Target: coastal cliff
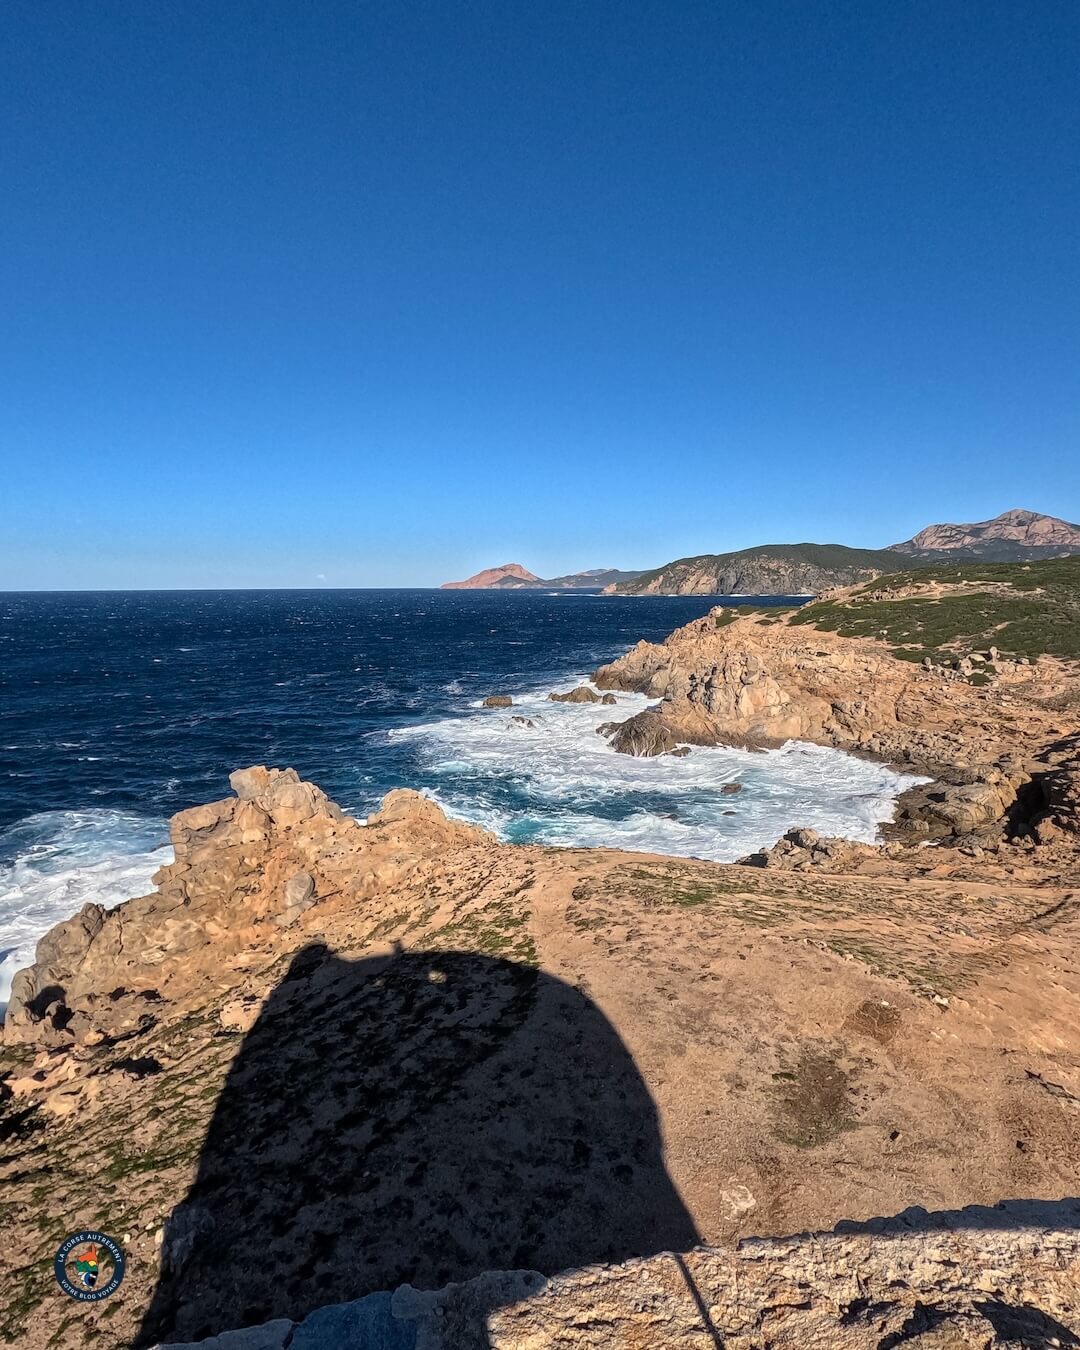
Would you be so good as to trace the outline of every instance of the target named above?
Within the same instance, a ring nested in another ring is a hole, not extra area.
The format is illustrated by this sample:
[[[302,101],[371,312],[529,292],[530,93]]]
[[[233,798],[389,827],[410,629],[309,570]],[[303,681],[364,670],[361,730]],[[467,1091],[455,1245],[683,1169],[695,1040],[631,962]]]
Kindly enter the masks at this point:
[[[825,589],[872,578],[896,567],[896,559],[881,551],[854,549],[839,545],[800,544],[763,546],[734,552],[681,559],[627,581],[609,586],[607,594],[749,595],[812,596]]]
[[[680,743],[772,747],[792,739],[828,745],[911,767],[939,779],[930,791],[915,789],[901,799],[900,819],[909,829],[926,834],[968,834],[981,827],[999,831],[1007,814],[1022,814],[1049,837],[1073,808],[1064,804],[1077,770],[1077,720],[1076,618],[1080,611],[1080,561],[1072,559],[1013,568],[995,566],[894,576],[880,583],[836,592],[801,610],[720,609],[674,632],[662,644],[642,643],[594,674],[598,689],[636,691],[659,699],[656,708],[609,729],[615,747],[634,753],[661,753]],[[1035,660],[1025,653],[1045,648]]]
[[[1059,1202],[1074,1194],[1080,1149],[1080,972],[1080,699],[1070,639],[1071,572],[1055,562],[1035,574],[1019,619],[1013,582],[901,579],[784,614],[719,611],[598,671],[598,685],[645,690],[660,701],[650,716],[677,742],[732,739],[763,745],[794,734],[921,766],[937,776],[902,801],[894,839],[859,845],[798,829],[736,865],[613,851],[506,845],[413,792],[395,791],[367,821],[354,819],[292,770],[252,766],[231,775],[232,795],[173,817],[174,860],[156,874],[154,891],[108,911],[91,904],[41,939],[33,966],[17,975],[0,1045],[0,1174],[10,1279],[0,1284],[0,1333],[24,1350],[190,1343],[242,1326],[267,1326],[251,1344],[317,1346],[343,1325],[434,1347],[590,1344],[733,1345],[876,1346],[925,1324],[975,1347],[1079,1334],[1076,1216]],[[60,1240],[90,1224],[117,1238],[129,1262],[123,1298],[57,1310],[50,1262]],[[1043,652],[1022,655],[1040,621]],[[1022,1198],[1026,1206],[955,1212]]]
[[[233,775],[235,795],[173,819],[176,860],[159,873],[156,892],[104,913],[91,906],[41,939],[36,965],[19,977],[0,1053],[0,1154],[8,1258],[18,1278],[0,1287],[0,1328],[25,1350],[188,1340],[259,1322],[321,1325],[315,1310],[407,1285],[432,1290],[512,1269],[539,1272],[533,1289],[483,1307],[484,1344],[510,1346],[523,1327],[552,1347],[587,1307],[607,1306],[630,1336],[645,1308],[622,1302],[628,1288],[643,1290],[671,1344],[695,1345],[697,1307],[667,1250],[683,1251],[715,1325],[753,1345],[754,1304],[735,1299],[728,1246],[744,1237],[830,1229],[841,1219],[1073,1194],[1080,1147],[1080,1065],[1074,1051],[1080,996],[1075,838],[984,852],[800,841],[813,875],[784,864],[760,868],[612,852],[505,846],[411,792],[394,792],[367,824],[350,818],[293,772],[252,768]],[[90,1222],[118,1238],[129,1260],[124,1300],[73,1306],[58,1327],[49,1262],[60,1239]],[[875,1242],[812,1275],[820,1291],[775,1344],[809,1345],[835,1323],[867,1333],[861,1312],[844,1313],[855,1281],[888,1283],[896,1267]],[[986,1336],[978,1279],[963,1268],[940,1283],[915,1244],[908,1283],[891,1286],[889,1318],[902,1322],[927,1302]],[[1006,1303],[1043,1280],[1042,1260],[1017,1232],[999,1239],[995,1297]],[[786,1307],[783,1244],[759,1296]],[[1068,1290],[1075,1253],[1048,1216],[1049,1248],[1060,1241]],[[40,1176],[48,1175],[49,1206],[38,1203]]]

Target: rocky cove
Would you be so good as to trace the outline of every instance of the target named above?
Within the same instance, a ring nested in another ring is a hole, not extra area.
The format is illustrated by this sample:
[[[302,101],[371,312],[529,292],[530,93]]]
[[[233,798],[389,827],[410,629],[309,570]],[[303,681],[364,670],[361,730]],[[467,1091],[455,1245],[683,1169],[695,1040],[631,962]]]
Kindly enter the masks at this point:
[[[644,755],[671,753],[678,745],[727,745],[763,749],[796,740],[831,746],[930,776],[931,786],[911,788],[901,798],[892,834],[932,838],[967,836],[985,829],[999,843],[1005,823],[1012,827],[1011,841],[1028,838],[1024,823],[1045,842],[1059,832],[1062,816],[1075,823],[1077,745],[1063,730],[1062,709],[1076,693],[1075,676],[1067,662],[996,659],[992,685],[970,683],[955,670],[900,658],[882,645],[788,623],[758,612],[741,617],[728,610],[718,610],[674,633],[661,644],[640,642],[629,654],[595,672],[595,685],[602,690],[631,690],[660,700],[628,721],[606,727],[617,750]],[[968,658],[962,676],[977,669]]]
[[[254,766],[232,774],[229,797],[173,816],[174,860],[155,875],[153,892],[108,911],[92,904],[42,938],[34,965],[17,977],[4,1029],[0,1168],[8,1255],[18,1276],[0,1288],[0,1324],[9,1342],[32,1349],[193,1342],[242,1326],[263,1328],[234,1344],[481,1347],[597,1345],[1022,1345],[1075,1335],[1079,1240],[1073,1211],[1080,1132],[1080,1007],[1075,673],[1064,659],[999,660],[983,685],[940,663],[903,660],[878,641],[806,628],[775,616],[711,614],[595,673],[601,691],[637,690],[658,703],[606,731],[644,753],[721,743],[768,747],[793,736],[923,769],[935,780],[904,797],[891,842],[856,845],[802,829],[737,865],[614,851],[503,844],[406,789],[358,821],[292,770]],[[59,1236],[90,1222],[123,1241],[129,1266],[123,1299],[56,1309],[50,1261]]]

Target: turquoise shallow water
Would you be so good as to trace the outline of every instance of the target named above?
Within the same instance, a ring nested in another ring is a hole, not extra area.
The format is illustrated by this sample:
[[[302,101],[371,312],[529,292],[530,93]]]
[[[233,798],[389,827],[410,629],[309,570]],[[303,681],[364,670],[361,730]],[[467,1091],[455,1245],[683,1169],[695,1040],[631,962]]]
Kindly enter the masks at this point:
[[[882,768],[814,747],[794,746],[766,755],[696,749],[687,759],[635,760],[612,753],[594,726],[645,706],[644,698],[619,695],[620,709],[548,704],[545,693],[571,684],[643,637],[656,640],[715,605],[710,597],[627,598],[530,592],[294,591],[290,592],[11,594],[0,596],[0,989],[41,932],[91,898],[109,904],[148,888],[150,873],[168,857],[165,821],[177,809],[225,795],[229,770],[253,762],[294,766],[352,812],[367,813],[394,786],[422,787],[458,816],[484,822],[506,839],[615,846],[732,859],[800,823],[868,839],[903,782]],[[530,730],[479,704],[491,692],[510,692],[536,725]],[[735,777],[745,784],[737,798],[720,798],[719,787]]]

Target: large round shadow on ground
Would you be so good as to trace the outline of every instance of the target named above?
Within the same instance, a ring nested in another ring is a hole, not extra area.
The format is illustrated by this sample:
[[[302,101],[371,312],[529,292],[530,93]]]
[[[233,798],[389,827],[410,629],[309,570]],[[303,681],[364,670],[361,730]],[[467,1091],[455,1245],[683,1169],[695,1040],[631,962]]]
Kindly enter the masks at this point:
[[[583,993],[531,967],[461,952],[413,952],[349,962],[313,945],[299,953],[240,1048],[213,1114],[194,1185],[169,1222],[167,1243],[182,1263],[162,1276],[138,1342],[190,1340],[277,1317],[301,1318],[314,1308],[406,1283],[433,1289],[493,1269],[559,1270],[693,1246],[699,1238],[667,1173],[655,1105],[626,1048],[606,1018]]]

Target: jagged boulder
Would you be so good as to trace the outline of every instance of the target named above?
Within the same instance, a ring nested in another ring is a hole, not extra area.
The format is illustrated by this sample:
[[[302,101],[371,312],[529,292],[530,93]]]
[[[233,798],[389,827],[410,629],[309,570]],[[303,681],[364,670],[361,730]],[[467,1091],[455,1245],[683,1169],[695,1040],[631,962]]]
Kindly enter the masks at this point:
[[[1029,781],[1028,770],[1018,762],[1004,760],[995,765],[969,769],[966,775],[971,781],[953,782],[938,780],[909,789],[899,800],[895,819],[889,830],[891,834],[909,833],[935,839],[947,839],[1003,830],[1010,812],[1016,805],[1021,791]]]
[[[283,887],[283,908],[276,918],[276,922],[282,927],[289,927],[298,920],[301,915],[315,903],[315,880],[308,872],[298,872]]]
[[[35,966],[17,972],[13,979],[5,1025],[5,1037],[11,1044],[32,1038],[44,1045],[60,1045],[70,1040],[71,1011],[65,1002],[65,983],[82,963],[92,943],[101,931],[107,913],[100,905],[88,903],[69,920],[57,925],[43,936],[37,944]]]
[[[436,803],[412,791],[391,792],[366,827],[349,817],[315,785],[301,780],[295,770],[251,766],[230,775],[236,796],[179,812],[169,823],[175,859],[154,874],[155,891],[107,911],[93,904],[53,928],[39,941],[33,966],[16,974],[4,1027],[6,1043],[54,1046],[88,1043],[144,1027],[162,1000],[197,1002],[226,979],[231,960],[242,970],[246,952],[260,946],[272,954],[276,942],[301,943],[308,918],[328,895],[340,895],[344,884],[352,885],[358,897],[373,895],[406,877],[421,859],[457,847],[494,842],[491,835],[479,828],[448,820]]]
[[[793,871],[803,871],[820,868],[836,872],[861,870],[865,865],[898,854],[901,846],[896,843],[886,844],[884,849],[839,838],[824,837],[812,828],[801,827],[791,829],[773,846],[756,851],[739,859],[738,865]]]
[[[412,789],[396,789],[385,795],[379,811],[367,817],[367,827],[378,830],[385,840],[403,847],[417,847],[422,840],[426,849],[473,843],[477,844],[494,843],[494,835],[480,827],[449,819],[435,801]]]
[[[610,744],[617,752],[640,757],[650,757],[664,754],[674,750],[679,742],[677,737],[659,714],[646,709],[621,723],[605,724],[601,729],[610,728]]]

